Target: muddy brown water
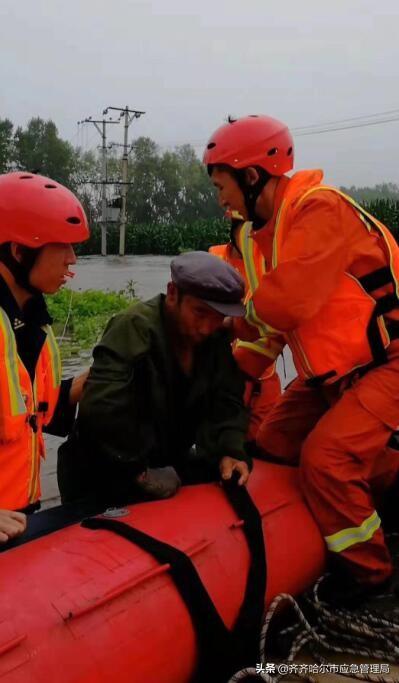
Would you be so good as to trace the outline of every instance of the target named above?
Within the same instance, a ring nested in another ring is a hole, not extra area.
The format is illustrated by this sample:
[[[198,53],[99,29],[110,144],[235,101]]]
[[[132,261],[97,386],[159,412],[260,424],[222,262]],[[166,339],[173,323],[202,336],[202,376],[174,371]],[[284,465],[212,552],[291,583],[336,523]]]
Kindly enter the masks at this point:
[[[170,256],[158,256],[147,255],[143,256],[128,256],[124,257],[110,256],[105,258],[97,256],[79,258],[77,263],[73,268],[76,274],[67,286],[75,291],[84,291],[90,289],[108,291],[120,291],[133,284],[136,295],[145,300],[150,298],[165,290],[170,274]],[[57,450],[63,439],[47,435],[46,439],[47,447],[47,456],[42,468],[42,496],[43,508],[58,504],[59,496],[56,478],[56,466]],[[80,372],[84,368],[89,366],[91,361],[91,353],[85,353],[79,358],[75,358],[64,363],[64,376],[69,377]],[[280,358],[278,364],[278,370],[284,386],[294,378],[295,372],[290,354],[285,351],[284,362]]]

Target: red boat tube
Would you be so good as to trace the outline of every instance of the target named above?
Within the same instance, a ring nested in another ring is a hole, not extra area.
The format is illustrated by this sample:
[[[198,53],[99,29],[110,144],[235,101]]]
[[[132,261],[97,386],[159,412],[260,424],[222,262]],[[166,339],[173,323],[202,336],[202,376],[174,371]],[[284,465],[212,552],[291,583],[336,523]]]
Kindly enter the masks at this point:
[[[189,614],[168,572],[168,565],[161,566],[147,553],[118,536],[104,530],[94,531],[76,524],[4,552],[0,557],[0,683],[105,683],[188,683],[196,664],[196,636]],[[124,522],[182,550],[191,557],[217,609],[228,627],[232,627],[243,599],[250,558],[241,523],[218,484],[185,487],[172,499],[131,506]],[[257,461],[250,480],[249,491],[261,514],[267,553],[268,582],[266,600],[268,604],[278,592],[300,593],[322,573],[325,560],[324,542],[299,490],[296,469]]]

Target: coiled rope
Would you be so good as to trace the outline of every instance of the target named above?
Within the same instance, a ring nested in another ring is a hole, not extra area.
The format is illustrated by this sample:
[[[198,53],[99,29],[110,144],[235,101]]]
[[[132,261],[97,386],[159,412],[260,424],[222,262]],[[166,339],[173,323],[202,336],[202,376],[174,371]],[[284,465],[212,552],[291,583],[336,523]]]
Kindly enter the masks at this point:
[[[277,683],[291,670],[290,666],[298,655],[306,646],[308,655],[312,656],[317,664],[327,664],[326,655],[351,655],[391,664],[399,664],[399,604],[396,613],[388,617],[368,607],[351,610],[331,606],[319,598],[320,587],[327,576],[322,576],[303,600],[302,608],[292,595],[282,593],[275,597],[266,614],[260,637],[259,663],[265,671],[256,667],[244,669],[238,672],[230,679],[229,683],[236,683],[240,681],[259,680],[269,683]],[[280,668],[267,652],[270,628],[274,617],[282,612],[281,607],[291,607],[295,619],[293,624],[279,631],[279,638],[290,642],[288,656],[277,664],[285,664],[285,673],[267,673],[267,666],[274,662],[278,672]],[[344,671],[339,666],[339,675],[364,681],[383,683],[399,683],[399,674],[393,677],[378,674],[373,675],[366,672]],[[299,666],[297,671],[293,672],[294,676],[313,683],[317,680],[308,673],[301,671]],[[391,538],[399,539],[399,534],[392,534]]]

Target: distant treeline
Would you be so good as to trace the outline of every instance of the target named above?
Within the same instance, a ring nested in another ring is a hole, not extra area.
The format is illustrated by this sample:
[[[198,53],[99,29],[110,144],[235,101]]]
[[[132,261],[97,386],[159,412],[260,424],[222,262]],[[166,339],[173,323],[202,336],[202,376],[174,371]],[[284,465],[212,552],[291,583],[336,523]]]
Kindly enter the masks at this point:
[[[155,142],[147,137],[141,137],[133,141],[129,158],[127,198],[127,218],[132,225],[164,225],[183,224],[193,220],[221,218],[222,212],[218,206],[214,189],[208,178],[207,172],[191,145],[182,145],[166,151],[161,150]],[[91,225],[95,227],[101,220],[101,196],[102,162],[98,152],[74,146],[69,142],[61,139],[55,123],[34,117],[25,128],[15,128],[10,120],[0,118],[0,173],[15,169],[40,173],[62,183],[78,194],[88,214]],[[120,206],[121,163],[115,147],[107,151],[107,202],[109,206]]]
[[[127,201],[127,253],[175,254],[184,249],[207,249],[209,245],[226,241],[228,234],[228,227],[217,204],[215,192],[204,168],[193,147],[186,144],[165,152],[149,137],[141,137],[133,141],[129,158]],[[98,152],[75,146],[60,137],[55,123],[37,117],[31,119],[25,127],[15,127],[9,119],[0,119],[0,173],[15,169],[41,173],[61,182],[78,194],[86,209],[92,229],[92,238],[79,249],[82,254],[100,254],[101,189],[102,165]],[[357,187],[341,188],[364,205],[387,225],[397,236],[399,219],[399,187],[392,183],[384,183],[371,187]],[[107,176],[109,184],[107,188],[109,205],[114,207],[120,204],[121,163],[114,148],[108,151]],[[108,253],[118,253],[118,228],[108,223]]]
[[[226,242],[228,240],[229,228],[227,222],[222,219],[204,219],[178,224],[140,224],[127,226],[126,241],[126,253],[141,255],[145,254],[168,255],[173,255],[185,250],[206,250],[212,245]],[[372,202],[364,202],[363,205],[367,211],[379,219],[391,230],[395,237],[399,242],[399,201],[379,199]],[[99,226],[95,226],[89,241],[79,247],[79,255],[91,255],[101,253],[101,231]],[[116,228],[108,232],[108,253],[118,253],[119,243],[119,233]]]

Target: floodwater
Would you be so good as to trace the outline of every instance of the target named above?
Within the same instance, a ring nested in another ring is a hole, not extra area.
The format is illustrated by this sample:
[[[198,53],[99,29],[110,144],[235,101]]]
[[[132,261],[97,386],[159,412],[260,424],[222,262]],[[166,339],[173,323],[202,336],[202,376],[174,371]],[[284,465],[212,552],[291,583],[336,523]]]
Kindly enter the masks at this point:
[[[167,256],[155,256],[127,256],[123,257],[113,256],[106,257],[96,256],[80,258],[73,268],[76,274],[69,287],[74,290],[84,290],[88,289],[118,291],[122,290],[133,283],[136,295],[144,299],[148,299],[165,290],[170,274],[170,262],[173,257]]]
[[[85,257],[79,258],[77,263],[73,268],[75,276],[68,285],[73,291],[83,291],[89,289],[108,291],[119,291],[133,286],[136,295],[145,300],[165,291],[170,275],[170,256],[158,256],[147,255],[143,256],[127,256],[123,257],[113,256],[104,257],[98,256]],[[42,469],[42,495],[43,507],[48,507],[59,503],[59,495],[56,480],[56,466],[57,448],[62,441],[59,437],[46,436],[47,450],[47,457]],[[278,370],[284,387],[296,375],[289,352],[285,352],[284,360],[280,358],[278,362]],[[72,376],[90,365],[90,354],[79,359],[74,359],[64,364],[64,376]]]

